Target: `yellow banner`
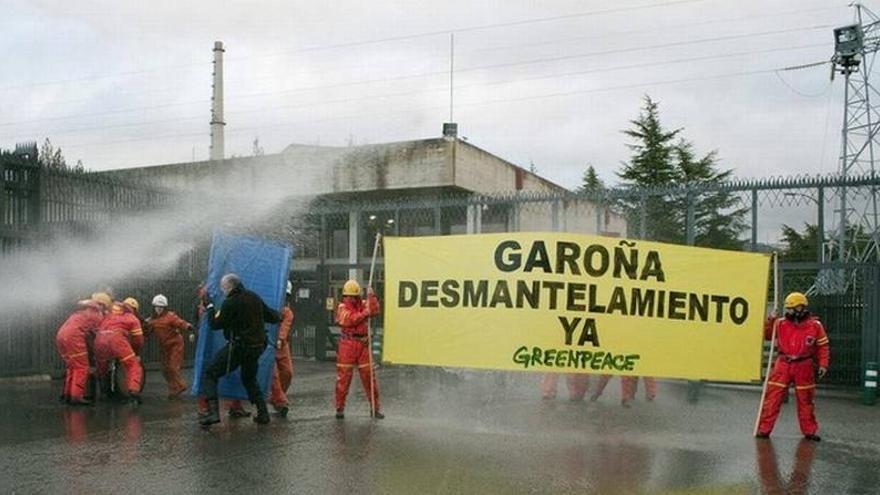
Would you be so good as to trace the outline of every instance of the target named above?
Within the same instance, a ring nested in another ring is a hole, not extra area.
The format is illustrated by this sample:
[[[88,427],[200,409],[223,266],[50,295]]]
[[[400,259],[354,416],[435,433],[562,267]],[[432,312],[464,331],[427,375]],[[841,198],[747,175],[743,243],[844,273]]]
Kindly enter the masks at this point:
[[[737,381],[759,380],[770,256],[568,233],[505,233],[499,234],[385,239],[385,322],[383,356],[390,363],[547,372],[591,373]]]

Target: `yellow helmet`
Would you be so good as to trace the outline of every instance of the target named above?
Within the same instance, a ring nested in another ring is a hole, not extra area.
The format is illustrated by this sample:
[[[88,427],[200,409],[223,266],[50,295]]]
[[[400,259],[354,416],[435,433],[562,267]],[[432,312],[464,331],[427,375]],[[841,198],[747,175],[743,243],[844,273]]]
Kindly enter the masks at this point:
[[[360,296],[361,292],[361,288],[357,281],[352,279],[345,282],[342,292],[342,296]]]
[[[802,293],[798,292],[792,292],[785,297],[784,304],[785,309],[792,309],[798,306],[808,306],[808,300],[806,296]]]
[[[90,299],[101,305],[106,309],[107,309],[111,306],[113,302],[111,297],[107,293],[103,292],[97,292],[92,294]]]
[[[139,304],[137,300],[132,297],[127,297],[123,302],[124,305],[128,306],[135,311],[139,311]]]

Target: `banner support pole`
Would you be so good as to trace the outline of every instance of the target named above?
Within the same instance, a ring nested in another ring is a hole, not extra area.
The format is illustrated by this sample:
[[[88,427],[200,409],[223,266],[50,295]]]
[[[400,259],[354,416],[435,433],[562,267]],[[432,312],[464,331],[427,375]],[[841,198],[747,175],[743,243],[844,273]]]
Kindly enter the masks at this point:
[[[368,341],[368,350],[370,377],[370,413],[371,417],[375,416],[376,411],[375,402],[376,404],[375,385],[375,373],[373,359],[372,319],[372,317],[367,319]],[[371,291],[372,287],[376,260],[381,238],[381,234],[377,232],[375,239],[367,287]]]
[[[771,336],[769,355],[762,388],[762,392],[754,425],[753,432],[753,436],[757,435],[761,416],[763,411],[763,407],[773,362],[777,329],[779,322],[778,317],[774,319]],[[778,252],[773,252],[773,278],[774,292],[773,310],[775,313],[778,309],[779,303],[779,281]]]

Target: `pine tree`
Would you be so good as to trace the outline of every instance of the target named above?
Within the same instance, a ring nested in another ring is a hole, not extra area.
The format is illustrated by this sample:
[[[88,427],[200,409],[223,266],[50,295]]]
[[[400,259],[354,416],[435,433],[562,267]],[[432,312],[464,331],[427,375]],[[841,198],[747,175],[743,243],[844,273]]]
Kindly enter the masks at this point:
[[[817,256],[818,232],[818,227],[814,224],[806,224],[803,233],[787,225],[782,225],[782,242],[785,246],[780,253],[780,257],[785,261],[816,261]]]
[[[578,190],[579,193],[594,194],[600,193],[605,190],[605,184],[598,175],[593,165],[588,165],[582,177],[582,183]]]
[[[636,141],[627,145],[632,152],[631,161],[624,163],[618,175],[626,187],[647,189],[700,184],[716,184],[725,182],[732,177],[732,170],[719,170],[717,154],[714,150],[698,159],[691,143],[681,137],[682,129],[667,130],[661,125],[657,103],[646,95],[639,119],[631,121],[633,128],[623,132]],[[739,237],[746,227],[745,216],[748,211],[734,194],[725,192],[694,194],[695,245],[738,250],[742,244]],[[687,240],[687,215],[689,198],[651,194],[644,196],[644,208],[639,199],[631,198],[623,202],[629,224],[630,236],[639,231],[644,212],[646,239],[684,244]]]
[[[635,141],[626,146],[633,152],[629,162],[625,163],[618,174],[623,186],[631,188],[653,188],[673,185],[679,175],[673,162],[674,141],[682,129],[667,130],[662,127],[659,117],[658,103],[645,95],[644,106],[637,120],[631,120],[632,128],[623,132]],[[645,203],[644,208],[639,199],[631,198],[625,201],[623,206],[627,214],[631,235],[640,231],[641,221],[645,221],[645,235],[647,239],[668,242],[681,242],[679,223],[674,215],[669,214],[672,209],[674,200],[656,195],[651,195],[644,198]]]
[[[64,169],[68,168],[60,147],[56,148],[53,146],[49,138],[46,138],[40,148],[38,155],[38,161],[41,166],[53,169]]]
[[[745,216],[749,211],[734,194],[727,192],[711,192],[694,195],[695,231],[695,245],[726,249],[741,249],[740,235],[747,227]],[[682,184],[720,184],[730,180],[733,170],[718,170],[717,152],[711,151],[699,159],[696,159],[692,144],[681,138],[675,149],[675,159],[680,176],[677,180]],[[678,212],[682,215],[680,220],[683,230],[683,237],[686,241],[687,204],[688,198],[682,198]]]

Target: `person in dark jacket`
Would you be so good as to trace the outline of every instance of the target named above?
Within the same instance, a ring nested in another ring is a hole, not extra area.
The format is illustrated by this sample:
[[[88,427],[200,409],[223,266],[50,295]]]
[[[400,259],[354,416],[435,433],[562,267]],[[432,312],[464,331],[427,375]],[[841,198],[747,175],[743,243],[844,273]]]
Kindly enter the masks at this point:
[[[267,339],[264,323],[278,323],[280,319],[279,313],[269,308],[257,294],[244,288],[240,278],[234,273],[223,275],[220,285],[226,296],[220,311],[215,313],[213,304],[209,302],[206,306],[206,315],[209,319],[211,329],[215,330],[222,329],[227,343],[214,357],[211,363],[204,372],[204,389],[209,407],[209,414],[200,420],[201,426],[209,426],[220,422],[217,385],[221,377],[241,366],[241,379],[250,401],[258,409],[254,421],[259,424],[269,423],[269,413],[257,381],[258,361],[266,347]]]

